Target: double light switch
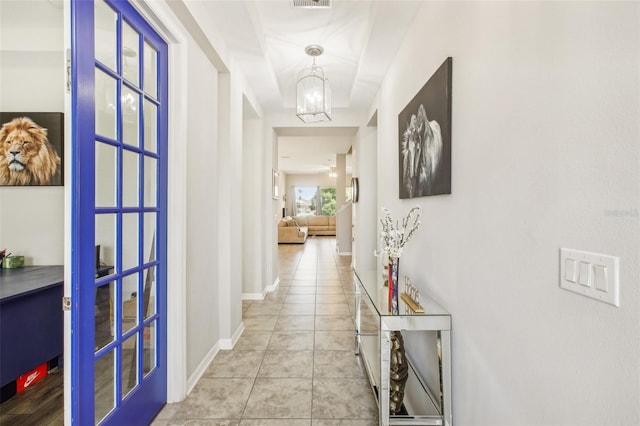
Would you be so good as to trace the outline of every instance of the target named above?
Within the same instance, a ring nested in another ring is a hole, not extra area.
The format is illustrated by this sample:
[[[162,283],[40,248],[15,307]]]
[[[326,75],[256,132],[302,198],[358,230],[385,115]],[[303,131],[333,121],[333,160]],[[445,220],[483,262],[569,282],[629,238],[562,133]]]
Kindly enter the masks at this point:
[[[618,283],[619,267],[619,257],[570,249],[561,248],[560,255],[560,287],[619,307],[619,287]]]

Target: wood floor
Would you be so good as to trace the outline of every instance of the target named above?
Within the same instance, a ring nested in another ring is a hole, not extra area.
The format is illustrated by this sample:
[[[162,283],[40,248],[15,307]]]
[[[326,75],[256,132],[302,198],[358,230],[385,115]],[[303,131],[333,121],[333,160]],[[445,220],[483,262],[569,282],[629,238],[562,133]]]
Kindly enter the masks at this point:
[[[5,426],[58,426],[63,425],[64,421],[63,404],[64,406],[63,385],[63,369],[56,369],[51,371],[45,379],[33,385],[28,389],[5,402],[0,405],[0,425]]]

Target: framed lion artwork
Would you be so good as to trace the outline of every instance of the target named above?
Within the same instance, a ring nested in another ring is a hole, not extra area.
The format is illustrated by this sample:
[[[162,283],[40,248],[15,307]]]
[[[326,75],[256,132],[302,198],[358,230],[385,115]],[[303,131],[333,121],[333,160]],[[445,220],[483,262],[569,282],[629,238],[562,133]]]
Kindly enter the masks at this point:
[[[62,186],[64,173],[64,154],[63,150],[64,138],[63,113],[47,112],[0,112],[0,186]]]

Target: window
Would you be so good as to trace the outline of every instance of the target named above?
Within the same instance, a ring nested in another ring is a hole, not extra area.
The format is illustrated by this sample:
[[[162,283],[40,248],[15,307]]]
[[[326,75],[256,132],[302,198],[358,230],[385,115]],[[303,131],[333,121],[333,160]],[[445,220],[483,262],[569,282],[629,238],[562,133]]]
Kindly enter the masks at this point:
[[[321,215],[326,216],[332,216],[336,215],[336,187],[294,187],[294,193],[296,194],[295,203],[295,216]],[[350,188],[347,188],[347,200],[350,199]]]
[[[321,215],[326,216],[334,216],[336,213],[336,187],[320,187],[320,197]]]
[[[317,197],[318,191],[318,187],[297,187],[294,189],[295,197],[295,216],[305,216],[316,215]]]

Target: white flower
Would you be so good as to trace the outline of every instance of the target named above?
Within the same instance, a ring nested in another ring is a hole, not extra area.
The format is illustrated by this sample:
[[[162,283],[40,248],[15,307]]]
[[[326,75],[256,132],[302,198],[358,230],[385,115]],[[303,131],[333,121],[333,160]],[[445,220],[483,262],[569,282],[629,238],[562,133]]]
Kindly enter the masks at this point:
[[[380,220],[381,226],[381,240],[383,248],[382,251],[386,253],[391,257],[400,257],[404,246],[413,236],[420,227],[420,207],[414,207],[409,212],[400,225],[396,220],[394,226],[394,221],[388,209],[383,208],[383,216]]]

